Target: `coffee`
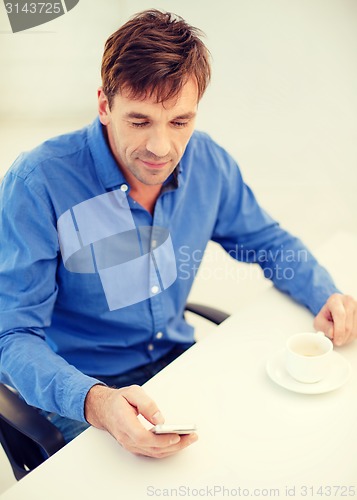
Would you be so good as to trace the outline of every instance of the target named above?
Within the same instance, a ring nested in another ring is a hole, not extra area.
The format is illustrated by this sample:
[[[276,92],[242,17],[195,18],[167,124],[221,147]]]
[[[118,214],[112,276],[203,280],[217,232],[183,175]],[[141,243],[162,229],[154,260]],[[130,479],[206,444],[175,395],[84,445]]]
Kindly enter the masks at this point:
[[[322,346],[314,345],[309,345],[307,346],[299,346],[295,348],[294,347],[294,352],[302,356],[312,357],[317,356],[323,355],[326,351],[326,349],[322,348],[320,347]]]
[[[288,339],[286,346],[286,368],[290,376],[299,382],[308,383],[315,383],[323,379],[327,374],[329,370],[331,357],[333,346],[332,342],[321,332],[316,333],[306,332],[294,335]]]

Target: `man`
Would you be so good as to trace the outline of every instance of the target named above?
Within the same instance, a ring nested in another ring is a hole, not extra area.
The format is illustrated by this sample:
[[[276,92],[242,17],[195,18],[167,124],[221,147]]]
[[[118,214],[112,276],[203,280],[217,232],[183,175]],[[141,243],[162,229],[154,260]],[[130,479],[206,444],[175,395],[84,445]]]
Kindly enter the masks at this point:
[[[239,260],[258,263],[277,287],[308,307],[316,316],[314,325],[332,338],[338,346],[357,337],[356,300],[339,293],[328,274],[301,243],[284,230],[260,208],[234,160],[205,134],[194,131],[197,107],[210,79],[209,56],[197,30],[173,15],[153,10],[138,14],[109,38],[105,47],[102,66],[102,86],[98,92],[99,119],[85,129],[49,141],[17,159],[1,184],[0,213],[1,226],[0,355],[2,380],[14,386],[28,403],[44,410],[69,440],[89,424],[108,431],[127,449],[134,453],[156,457],[165,457],[191,444],[198,436],[157,436],[143,427],[137,418],[140,413],[153,425],[165,421],[157,406],[139,386],[193,344],[193,330],[183,319],[183,311],[195,274],[198,255],[202,255],[209,240],[215,240]]]

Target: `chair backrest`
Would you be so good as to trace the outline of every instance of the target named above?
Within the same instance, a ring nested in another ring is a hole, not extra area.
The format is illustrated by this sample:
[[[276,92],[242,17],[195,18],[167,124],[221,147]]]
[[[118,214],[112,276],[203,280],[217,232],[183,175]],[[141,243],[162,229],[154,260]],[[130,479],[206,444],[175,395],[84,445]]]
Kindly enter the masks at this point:
[[[9,460],[16,479],[18,480],[25,476],[29,471],[35,468],[44,461],[44,457],[39,447],[29,438],[2,420],[0,420],[0,442]]]
[[[59,430],[40,413],[37,409],[26,404],[14,391],[10,390],[7,386],[0,384],[0,442],[6,454],[12,468],[15,478],[19,480],[64,446],[65,442],[62,435]]]

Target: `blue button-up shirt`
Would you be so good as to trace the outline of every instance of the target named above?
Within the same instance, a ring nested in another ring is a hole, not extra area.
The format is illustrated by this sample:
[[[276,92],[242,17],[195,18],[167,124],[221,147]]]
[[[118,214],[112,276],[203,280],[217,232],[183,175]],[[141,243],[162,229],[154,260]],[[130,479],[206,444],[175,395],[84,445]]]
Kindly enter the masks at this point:
[[[179,166],[164,185],[152,215],[131,198],[129,185],[118,167],[108,146],[102,126],[97,118],[91,125],[79,131],[50,140],[32,151],[20,156],[4,178],[0,188],[0,368],[3,380],[13,385],[30,404],[79,420],[84,420],[84,399],[89,389],[97,382],[96,375],[114,375],[151,362],[161,357],[177,344],[192,344],[194,331],[183,319],[184,307],[194,278],[209,239],[218,242],[237,260],[259,264],[269,279],[316,314],[330,295],[337,291],[330,277],[301,242],[282,229],[258,204],[250,188],[244,183],[239,168],[232,158],[205,133],[195,132],[191,138]]]

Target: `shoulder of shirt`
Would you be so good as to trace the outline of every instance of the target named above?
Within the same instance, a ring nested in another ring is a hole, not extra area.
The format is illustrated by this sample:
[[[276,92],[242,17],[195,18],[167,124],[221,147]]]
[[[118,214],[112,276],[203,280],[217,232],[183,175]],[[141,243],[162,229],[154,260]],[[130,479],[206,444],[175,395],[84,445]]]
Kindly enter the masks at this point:
[[[200,144],[205,145],[203,144],[210,145],[217,145],[215,142],[208,133],[199,130],[195,130],[192,135],[190,139],[189,144]]]
[[[199,130],[195,130],[191,137],[189,142],[188,147],[196,147],[212,151],[222,154],[224,156],[230,156],[228,152],[219,144],[207,133]]]
[[[192,159],[200,160],[205,162],[205,168],[210,168],[217,175],[219,171],[224,175],[228,175],[230,171],[240,169],[236,161],[225,148],[220,145],[214,140],[211,137],[208,133],[196,130],[192,135],[188,144],[183,160],[183,165],[186,164],[187,168],[192,167]]]
[[[67,158],[78,153],[82,150],[88,147],[87,140],[87,133],[89,125],[79,130],[63,134],[49,139],[31,150],[21,153],[9,170],[13,175],[27,181],[33,172],[38,170],[45,166],[46,170],[51,169],[51,162],[56,159]]]

